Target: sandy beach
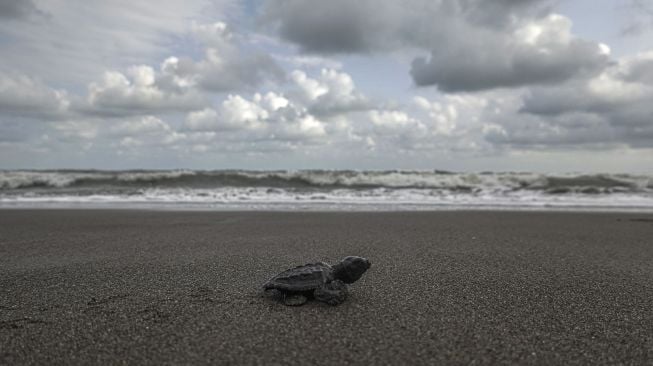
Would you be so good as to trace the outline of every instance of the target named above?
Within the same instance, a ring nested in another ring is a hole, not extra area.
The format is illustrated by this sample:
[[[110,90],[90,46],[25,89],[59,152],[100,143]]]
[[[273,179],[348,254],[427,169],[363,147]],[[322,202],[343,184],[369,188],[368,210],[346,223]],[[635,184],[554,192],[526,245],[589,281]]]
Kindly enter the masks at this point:
[[[653,215],[610,213],[483,212],[302,213],[264,212],[188,212],[93,210],[1,210],[0,215],[0,364],[326,364],[651,364],[653,360]],[[337,308],[313,302],[301,307],[287,307],[260,295],[260,285],[273,275],[288,267],[319,259],[332,263],[347,255],[365,256],[374,263],[369,272],[351,287],[348,301]]]

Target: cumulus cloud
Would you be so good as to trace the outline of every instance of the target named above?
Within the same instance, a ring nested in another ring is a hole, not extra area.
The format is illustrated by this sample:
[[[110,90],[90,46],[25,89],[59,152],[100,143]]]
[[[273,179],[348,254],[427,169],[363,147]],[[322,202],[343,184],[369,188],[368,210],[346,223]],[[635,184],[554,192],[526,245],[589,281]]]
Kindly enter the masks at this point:
[[[359,110],[369,109],[370,104],[366,97],[357,90],[352,78],[349,74],[332,69],[322,69],[318,78],[312,78],[302,71],[296,70],[291,73],[291,79],[300,91],[299,97],[305,104],[309,106],[311,113],[325,116],[344,113]]]
[[[104,73],[102,80],[90,84],[86,112],[107,115],[147,114],[161,112],[194,110],[208,104],[206,92],[223,92],[243,90],[254,87],[269,80],[280,80],[284,74],[276,63],[268,54],[252,51],[244,51],[242,45],[237,42],[242,37],[232,32],[224,22],[203,25],[193,24],[191,34],[206,47],[204,58],[198,61],[185,57],[170,56],[162,62],[158,71],[147,65],[130,66],[126,72],[110,71]]]
[[[230,95],[223,101],[218,109],[209,108],[189,113],[184,124],[185,128],[192,131],[213,131],[239,133],[234,136],[238,139],[249,140],[314,140],[325,136],[326,132],[325,124],[309,113],[305,107],[291,102],[282,95],[270,92],[264,95],[256,93],[250,101],[238,95]]]
[[[265,4],[263,15],[264,21],[277,27],[280,35],[284,38],[299,45],[306,52],[331,53],[363,52],[383,47],[383,43],[379,39],[378,34],[383,33],[392,11],[396,6],[390,2],[385,1],[379,2],[364,0],[354,2],[341,0],[320,2],[297,0],[285,0],[281,1],[271,1]],[[377,5],[373,17],[371,11],[373,5]]]
[[[494,114],[488,113],[482,114],[486,119],[485,140],[497,146],[525,149],[603,149],[619,147],[646,148],[653,144],[653,108],[650,103],[653,97],[653,81],[649,75],[653,61],[653,54],[649,52],[621,59],[615,64],[607,68],[600,74],[582,79],[575,79],[559,85],[535,87],[514,95],[501,105],[499,113]]]
[[[183,127],[185,131],[217,132],[231,141],[291,141],[289,148],[301,143],[322,144],[329,143],[332,137],[350,139],[352,130],[347,116],[351,113],[357,113],[372,107],[366,97],[356,89],[355,84],[349,74],[332,69],[322,69],[316,77],[309,76],[305,71],[295,70],[290,75],[290,84],[286,86],[287,93],[280,92],[256,93],[249,99],[237,94],[228,95],[216,108],[209,107],[190,112],[185,119]]]
[[[521,1],[507,0],[490,1],[478,0],[445,0],[441,1],[421,0],[398,1],[394,0],[362,0],[354,2],[343,0],[317,2],[308,0],[265,1],[262,12],[262,21],[276,29],[283,38],[300,46],[303,51],[318,53],[349,53],[382,51],[413,46],[428,48],[435,46],[441,40],[440,33],[450,36],[475,25],[485,28],[504,29],[513,26],[517,18],[538,16],[548,11],[551,0],[525,0]]]
[[[275,29],[284,40],[246,31],[250,24],[212,10],[233,0],[162,0],[154,7],[136,2],[118,4],[112,0],[90,5],[84,1],[0,2],[0,18],[19,20],[0,22],[0,37],[5,41],[0,67],[0,147],[4,161],[15,167],[14,157],[28,151],[38,167],[46,152],[66,165],[72,156],[84,162],[86,152],[97,154],[91,165],[119,153],[143,159],[156,155],[161,167],[179,166],[205,159],[195,167],[239,164],[241,156],[253,156],[250,167],[260,168],[276,162],[279,167],[298,167],[296,160],[311,163],[332,159],[329,166],[389,167],[428,166],[444,156],[457,157],[539,149],[548,150],[652,146],[653,53],[615,59],[607,46],[574,35],[570,18],[553,13],[550,0],[331,0],[264,0],[259,24]],[[405,68],[404,78],[386,77],[398,64]],[[430,90],[405,88],[411,79],[418,86],[436,85]],[[215,19],[234,19],[235,29]]]
[[[144,116],[139,118],[124,121],[110,127],[107,134],[118,136],[120,138],[118,144],[120,147],[127,148],[161,146],[171,146],[183,142],[187,137],[186,135],[177,131],[164,121],[154,116]]]
[[[361,0],[353,2],[347,0],[317,1],[305,0],[268,0],[263,5],[261,18],[263,23],[276,29],[281,37],[297,45],[305,52],[329,54],[346,53],[364,53],[391,50],[407,46],[432,47],[439,33],[446,31],[449,27],[458,23],[465,23],[497,28],[506,26],[513,21],[515,17],[540,13],[552,1],[534,0],[515,1],[511,0],[485,1],[481,0],[446,0],[442,1],[422,0],[397,1],[393,0]]]
[[[591,135],[596,142],[629,144],[639,146],[644,142],[653,143],[653,107],[650,102],[653,98],[653,51],[624,58],[595,77],[579,80],[556,86],[533,89],[524,99],[521,109],[522,114],[529,114],[547,126],[556,129],[568,139],[575,137],[584,141]]]
[[[445,95],[430,99],[420,96],[414,97],[411,103],[397,108],[373,109],[367,113],[367,119],[370,123],[369,128],[365,128],[363,121],[356,121],[354,131],[356,135],[370,138],[374,143],[374,149],[390,151],[396,147],[403,152],[416,152],[429,153],[433,152],[448,153],[453,151],[465,154],[480,154],[486,151],[493,150],[492,144],[485,140],[485,132],[491,120],[490,115],[497,113],[498,103],[492,100],[493,96],[489,93],[485,95],[466,94],[462,95]]]
[[[259,94],[255,94],[254,100],[250,101],[238,95],[230,95],[222,102],[218,111],[212,108],[207,108],[189,113],[184,125],[191,130],[209,130],[224,131],[247,130],[256,130],[262,128],[265,120],[269,117],[269,112],[258,103],[264,98]],[[267,98],[276,98],[276,95],[268,94]]]
[[[252,50],[246,50],[242,42],[244,37],[233,32],[223,23],[192,24],[190,33],[205,49],[205,57],[197,61],[187,57],[167,57],[157,69],[147,64],[129,66],[123,71],[112,70],[104,71],[100,80],[89,83],[87,97],[70,98],[65,91],[52,89],[38,79],[22,75],[0,74],[0,101],[4,114],[18,114],[22,116],[40,116],[44,118],[60,118],[63,113],[111,117],[156,114],[195,110],[208,105],[208,92],[220,92],[246,90],[272,80],[277,81],[283,78],[283,71],[268,54]]]
[[[414,97],[414,102],[420,109],[426,113],[433,124],[434,129],[438,134],[449,135],[453,132],[457,125],[458,109],[452,104],[445,104],[435,101],[432,102],[421,96]]]
[[[555,87],[541,88],[535,88],[525,100],[524,112],[543,115],[557,115],[572,111],[582,111],[606,113],[620,109],[631,108],[639,104],[647,104],[653,94],[653,51],[634,56],[626,57],[594,77],[576,81]]]
[[[373,110],[369,112],[369,118],[373,126],[373,133],[370,137],[375,141],[375,145],[379,145],[379,141],[382,141],[381,145],[385,147],[398,147],[411,150],[420,148],[420,140],[430,139],[432,136],[426,125],[409,115],[405,112],[396,110]]]
[[[172,87],[171,83],[162,83],[156,80],[160,77],[152,67],[144,65],[130,67],[125,74],[117,71],[108,71],[104,73],[101,81],[90,84],[87,99],[88,105],[81,108],[87,113],[114,116],[137,114],[144,114],[180,110],[189,110],[201,106],[205,100],[203,96],[187,85],[180,81]]]
[[[101,81],[89,84],[88,105],[81,108],[87,113],[111,116],[117,116],[133,114],[143,114],[181,110],[188,110],[197,108],[205,103],[204,97],[182,80],[165,81],[161,82],[157,79],[161,77],[152,67],[145,65],[129,67],[126,74],[116,71],[105,72]],[[163,63],[162,72],[166,71],[167,64]]]
[[[257,86],[267,81],[278,81],[282,79],[284,74],[281,68],[271,56],[263,52],[245,49],[242,44],[246,37],[234,33],[223,21],[210,24],[193,24],[191,34],[205,46],[204,59],[197,61],[187,58],[175,58],[169,59],[169,64],[165,69],[171,76],[187,80],[209,91],[218,92],[241,90]]]
[[[417,86],[436,85],[445,92],[486,90],[498,87],[516,87],[537,84],[552,84],[599,71],[609,63],[609,51],[606,46],[574,37],[571,33],[571,20],[559,15],[550,15],[545,18],[525,24],[510,33],[483,32],[479,31],[465,39],[447,43],[432,51],[429,58],[417,58],[412,62],[411,74]]]
[[[497,113],[498,103],[492,100],[492,95],[477,96],[469,94],[443,95],[435,99],[416,97],[408,105],[377,104],[371,103],[357,90],[351,77],[343,72],[324,68],[318,75],[308,75],[304,72],[295,70],[290,74],[292,82],[286,94],[278,92],[256,93],[251,99],[238,95],[229,95],[219,105],[190,112],[185,119],[182,131],[186,135],[207,137],[206,133],[213,133],[210,139],[199,144],[207,149],[214,143],[242,144],[255,142],[270,147],[269,143],[276,143],[277,149],[285,142],[292,142],[283,148],[290,149],[302,144],[346,146],[354,151],[372,149],[376,151],[442,151],[451,150],[471,152],[490,148],[484,137],[487,121],[483,115]],[[316,105],[321,105],[325,114],[315,113]]]
[[[0,111],[2,111],[0,118],[4,119],[8,117],[17,118],[46,118],[57,119],[67,112],[70,102],[66,91],[53,89],[37,79],[22,74],[11,75],[0,73]]]
[[[504,92],[488,92],[480,94],[464,94],[444,95],[436,100],[429,100],[421,96],[414,97],[413,102],[417,109],[416,113],[427,122],[434,134],[447,138],[461,138],[465,137],[476,138],[479,131],[485,127],[486,123],[490,120],[490,116],[503,114],[505,110],[506,96],[511,94]]]
[[[549,1],[534,0],[524,1],[485,1],[475,0],[453,1],[412,0],[405,2],[389,0],[379,1],[365,0],[353,2],[340,0],[325,2],[302,0],[282,0],[268,3],[263,12],[264,21],[275,26],[281,36],[298,45],[304,52],[323,53],[364,53],[405,49],[427,50],[429,57],[418,57],[412,63],[411,74],[415,83],[421,86],[436,85],[443,91],[471,91],[564,81],[582,74],[598,71],[608,63],[606,48],[597,43],[573,37],[570,19],[550,12]]]

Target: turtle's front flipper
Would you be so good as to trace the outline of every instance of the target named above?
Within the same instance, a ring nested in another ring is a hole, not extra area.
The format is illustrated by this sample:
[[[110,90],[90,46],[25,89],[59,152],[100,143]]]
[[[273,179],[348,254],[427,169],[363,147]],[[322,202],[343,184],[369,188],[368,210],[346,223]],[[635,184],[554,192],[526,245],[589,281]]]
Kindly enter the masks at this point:
[[[348,293],[348,289],[346,284],[339,280],[335,280],[321,286],[314,291],[314,296],[316,300],[324,302],[330,305],[338,305],[345,301],[347,297]]]
[[[308,299],[307,298],[306,296],[299,294],[284,294],[283,299],[283,303],[288,306],[300,306],[306,303]]]

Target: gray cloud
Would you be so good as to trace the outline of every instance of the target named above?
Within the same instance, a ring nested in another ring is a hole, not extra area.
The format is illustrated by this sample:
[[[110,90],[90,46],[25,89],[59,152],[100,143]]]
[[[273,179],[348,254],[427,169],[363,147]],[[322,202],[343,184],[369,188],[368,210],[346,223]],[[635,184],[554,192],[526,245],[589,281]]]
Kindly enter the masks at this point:
[[[0,19],[23,19],[28,17],[34,14],[39,14],[42,13],[38,10],[33,1],[29,0],[0,0]]]
[[[85,101],[75,105],[77,111],[87,115],[96,115],[108,117],[113,117],[182,111],[196,109],[208,103],[207,98],[196,90],[190,84],[186,85],[182,79],[175,84],[171,83],[160,83],[159,78],[166,71],[158,72],[150,66],[142,65],[129,68],[126,74],[117,71],[105,72],[101,80],[90,84],[88,96]],[[164,64],[168,63],[173,61],[168,59]]]
[[[604,118],[596,115],[584,113],[571,113],[562,116],[543,118],[538,116],[518,115],[504,115],[500,122],[501,128],[488,130],[485,135],[485,139],[493,144],[509,146],[520,149],[544,149],[549,150],[561,148],[570,148],[585,149],[593,146],[597,148],[606,148],[606,146],[622,144],[625,136],[616,136],[615,131]]]
[[[653,52],[622,59],[598,75],[553,86],[532,88],[526,95],[516,115],[502,117],[502,121],[496,121],[502,128],[490,131],[488,138],[491,142],[511,144],[551,146],[560,145],[586,145],[617,144],[635,147],[653,147],[653,106],[650,102],[653,98],[653,78],[650,77],[653,70]]]
[[[496,88],[555,83],[602,69],[608,63],[608,54],[596,43],[576,38],[570,33],[571,23],[566,17],[551,15],[551,1],[535,0],[522,1],[512,0],[488,1],[473,0],[453,1],[412,0],[403,2],[390,0],[379,1],[363,0],[354,2],[342,0],[319,2],[304,0],[269,1],[264,7],[262,19],[265,24],[273,24],[283,38],[298,45],[304,52],[321,53],[362,53],[410,49],[426,50],[431,56],[417,58],[412,62],[411,75],[418,86],[436,85],[443,91],[472,91]]]
[[[639,126],[615,125],[611,119],[590,113],[570,113],[554,117],[529,116],[521,115],[503,116],[500,129],[493,129],[486,132],[485,140],[497,146],[507,146],[513,149],[529,150],[534,149],[550,150],[565,149],[595,149],[608,150],[613,147],[624,146],[635,148],[651,148],[653,144],[653,129],[650,125],[646,126]]]
[[[5,117],[0,118],[0,143],[15,143],[25,141],[33,137],[39,133],[42,133],[43,127],[41,126],[32,126],[35,124],[30,124],[30,120],[24,120],[20,119],[14,120],[8,120],[6,116]]]
[[[521,112],[545,116],[550,115],[554,116],[572,112],[585,112],[607,114],[616,114],[622,117],[626,115],[640,115],[639,111],[643,109],[653,112],[653,107],[650,102],[653,97],[653,53],[647,53],[621,60],[594,77],[577,80],[556,86],[537,88],[533,88],[525,100]]]
[[[371,102],[357,90],[353,80],[349,74],[332,69],[322,69],[320,75],[316,78],[312,78],[308,76],[302,71],[296,70],[291,73],[291,78],[296,88],[290,92],[304,103],[309,111],[316,116],[328,118],[329,116],[346,114],[346,113],[370,109],[373,107]]]
[[[268,54],[256,53],[251,55],[241,55],[217,62],[211,63],[212,61],[196,64],[191,72],[195,72],[200,86],[208,91],[219,92],[242,90],[250,89],[259,85],[267,81],[277,81],[282,80],[284,76],[284,72]]]
[[[623,5],[627,10],[627,17],[630,21],[622,27],[622,34],[627,36],[632,35],[637,35],[645,32],[653,27],[653,4],[652,4],[646,0],[627,0]]]
[[[0,117],[12,117],[46,119],[58,119],[67,112],[70,102],[67,94],[65,91],[53,89],[36,79],[25,75],[18,74],[12,75],[0,73],[0,111],[2,111]]]
[[[156,6],[136,1],[107,0],[96,2],[77,0],[62,1],[37,1],[38,11],[48,16],[33,17],[32,21],[10,22],[0,22],[0,36],[3,40],[2,47],[2,68],[10,70],[20,70],[29,75],[62,85],[81,86],[107,69],[122,69],[131,65],[156,62],[167,55],[176,38],[188,31],[189,19],[200,21],[212,21],[225,12],[220,11],[221,4],[229,3],[234,0],[162,0],[157,2]],[[21,9],[30,9],[33,2],[29,0],[1,0],[0,4]]]
[[[283,0],[265,2],[262,20],[303,52],[262,34],[239,34],[220,22],[205,24],[206,18],[228,18],[211,14],[199,15],[208,0],[163,0],[155,8],[135,1],[118,8],[113,0],[95,4],[74,0],[61,3],[37,2],[51,17],[30,16],[31,7],[6,13],[22,21],[0,22],[0,37],[5,40],[0,67],[0,160],[5,166],[77,164],[119,167],[130,159],[134,165],[214,167],[218,164],[234,166],[249,160],[250,167],[314,167],[329,158],[333,167],[428,167],[446,160],[456,167],[460,157],[527,150],[604,149],[607,156],[612,147],[652,148],[653,55],[646,54],[614,61],[605,46],[572,35],[568,18],[552,15],[549,0],[389,0],[329,1]],[[416,57],[411,70],[416,85],[436,85],[442,92],[423,90],[425,96],[412,98],[413,91],[375,80],[403,60]],[[371,67],[364,69],[367,58],[340,57],[347,53],[372,54]],[[390,62],[376,57],[388,52],[397,57]]]
[[[417,58],[412,63],[411,74],[416,84],[422,86],[437,85],[441,91],[450,92],[484,90],[499,87],[517,87],[536,84],[555,84],[572,78],[595,73],[603,69],[609,62],[609,57],[596,43],[575,39],[563,43],[545,42],[524,43],[503,35],[486,35],[478,34],[467,39],[465,43],[445,44],[437,50],[432,51],[430,58]]]
[[[501,30],[510,24],[515,16],[536,15],[543,12],[551,1],[543,0],[505,0],[493,1],[471,0],[446,0],[442,1],[420,0],[397,1],[393,0],[361,0],[353,2],[346,0],[320,1],[300,0],[267,1],[263,6],[262,22],[275,27],[283,38],[300,46],[304,51],[320,53],[351,53],[389,50],[409,46],[430,47],[435,45],[440,33],[457,23],[476,24]]]
[[[284,73],[271,56],[254,50],[245,50],[241,42],[242,37],[231,32],[226,24],[220,22],[206,25],[194,25],[191,33],[205,48],[204,57],[197,61],[187,57],[169,57],[162,62],[158,70],[146,65],[128,67],[125,73],[116,71],[105,72],[101,80],[90,84],[87,103],[78,107],[83,113],[110,116],[144,115],[178,111],[187,111],[199,109],[209,105],[208,92],[234,92],[251,89],[268,82],[275,82],[283,79]]]
[[[369,10],[374,1],[364,0],[354,2],[341,0],[331,1],[321,1],[284,0],[265,3],[263,19],[265,23],[276,25],[281,36],[286,39],[297,44],[306,52],[335,53],[364,52],[383,47],[378,36],[384,30],[383,26],[387,21],[389,3],[385,2],[379,2],[375,16],[370,16]]]
[[[203,59],[196,61],[186,58],[179,59],[177,63],[165,69],[168,74],[178,78],[184,78],[206,90],[216,92],[240,91],[250,89],[269,81],[275,82],[280,81],[284,78],[284,71],[269,54],[244,47],[249,41],[245,35],[233,32],[231,28],[221,21],[211,24],[193,25],[191,35],[205,47],[205,54]]]
[[[213,134],[208,141],[197,141],[197,147],[215,150],[211,143],[216,144],[243,145],[248,146],[255,142],[259,147],[249,147],[256,151],[262,151],[258,148],[281,150],[292,150],[299,147],[316,146],[349,141],[352,128],[350,121],[351,115],[367,107],[368,101],[356,88],[352,78],[346,73],[332,69],[323,69],[315,78],[297,70],[291,73],[291,84],[287,86],[287,93],[279,92],[257,93],[250,99],[237,95],[230,95],[214,108],[207,108],[189,113],[181,130],[189,136],[202,137]]]
[[[302,143],[313,142],[323,142],[327,134],[324,122],[319,120],[308,112],[306,108],[287,99],[281,95],[270,92],[265,95],[257,94],[250,100],[244,98],[238,95],[231,95],[216,109],[209,108],[189,113],[183,128],[187,131],[219,132],[222,137],[226,136],[237,141],[293,141]]]

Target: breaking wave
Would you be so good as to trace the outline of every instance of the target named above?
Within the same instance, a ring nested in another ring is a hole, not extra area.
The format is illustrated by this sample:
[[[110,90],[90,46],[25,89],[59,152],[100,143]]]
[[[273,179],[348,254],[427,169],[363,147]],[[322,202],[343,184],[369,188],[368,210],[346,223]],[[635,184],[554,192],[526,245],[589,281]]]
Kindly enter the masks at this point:
[[[231,170],[209,171],[181,170],[153,171],[124,171],[58,170],[54,171],[0,171],[0,204],[35,202],[107,202],[118,203],[149,202],[212,204],[252,203],[260,204],[273,203],[311,203],[385,205],[402,204],[427,205],[459,205],[542,206],[653,207],[653,176],[621,174],[544,174],[511,172],[457,173],[442,171],[342,171],[320,170],[288,171],[253,171]]]

